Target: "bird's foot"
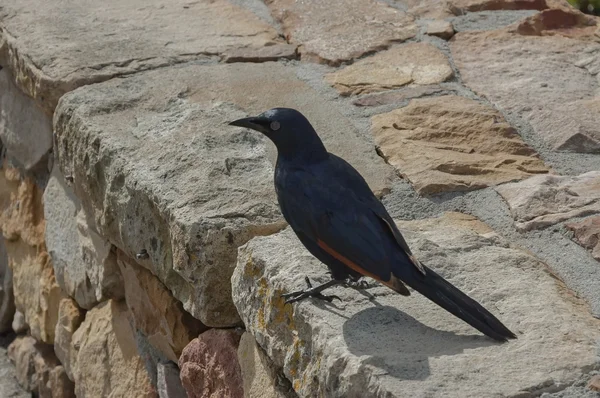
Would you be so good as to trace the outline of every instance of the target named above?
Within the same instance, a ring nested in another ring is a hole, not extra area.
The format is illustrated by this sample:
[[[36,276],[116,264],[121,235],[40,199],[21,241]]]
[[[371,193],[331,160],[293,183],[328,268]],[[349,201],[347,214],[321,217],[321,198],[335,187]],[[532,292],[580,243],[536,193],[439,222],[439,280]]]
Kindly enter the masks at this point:
[[[287,293],[280,296],[285,299],[285,304],[291,303],[298,302],[307,298],[312,297],[329,302],[331,302],[335,299],[342,301],[338,296],[334,295],[325,295],[321,293],[325,289],[338,284],[344,283],[343,281],[333,280],[321,285],[314,288],[309,278],[305,276],[305,281],[307,285],[308,289]]]
[[[344,283],[345,286],[359,290],[366,290],[377,286],[378,285],[373,285],[368,282],[365,280],[357,280],[347,279]]]

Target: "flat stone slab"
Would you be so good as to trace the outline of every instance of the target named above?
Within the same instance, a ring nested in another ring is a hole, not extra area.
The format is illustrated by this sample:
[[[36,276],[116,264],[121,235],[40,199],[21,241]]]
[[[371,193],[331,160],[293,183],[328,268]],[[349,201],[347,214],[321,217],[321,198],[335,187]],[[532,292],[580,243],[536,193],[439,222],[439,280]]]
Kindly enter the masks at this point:
[[[278,106],[296,107],[305,114],[321,134],[328,149],[350,161],[366,178],[374,191],[382,192],[388,189],[394,172],[376,153],[367,133],[361,134],[339,111],[298,78],[294,68],[275,63],[245,64],[191,65],[163,69],[85,87],[68,94],[62,99],[55,116],[56,154],[63,173],[73,178],[73,188],[87,214],[94,218],[99,233],[157,276],[190,313],[209,327],[232,326],[240,321],[231,299],[230,278],[236,263],[237,248],[255,236],[272,234],[285,226],[276,201],[273,185],[273,164],[274,148],[261,134],[226,125],[230,121]]]
[[[505,182],[526,178],[532,174],[545,173],[549,170],[531,147],[526,145],[514,130],[497,110],[473,100],[458,96],[440,96],[413,100],[405,107],[386,113],[373,116],[371,129],[380,152],[398,171],[410,181],[420,194],[433,194],[450,191],[468,191]]]
[[[256,238],[240,249],[237,268],[232,279],[235,303],[247,329],[292,382],[300,397],[405,397],[409,390],[411,397],[513,397],[536,396],[545,391],[560,390],[576,380],[591,368],[598,367],[597,340],[600,336],[600,320],[593,318],[584,302],[578,299],[546,271],[546,266],[524,251],[512,247],[487,226],[473,217],[458,213],[448,213],[439,218],[397,223],[418,257],[494,313],[519,337],[505,345],[494,342],[415,292],[411,297],[403,297],[384,287],[371,288],[365,293],[342,287],[331,289],[330,293],[338,295],[343,301],[332,305],[310,299],[295,305],[286,305],[279,295],[305,287],[304,276],[309,275],[314,284],[327,281],[324,267],[304,249],[290,229],[272,236]]]
[[[208,55],[216,55],[238,48],[260,48],[266,45],[283,43],[276,30],[250,11],[224,0],[202,1],[175,0],[166,2],[139,0],[80,1],[72,3],[56,0],[7,0],[2,2],[0,13],[0,65],[8,67],[22,90],[40,102],[51,115],[60,96],[80,86],[106,80],[112,77],[187,61]]]
[[[518,229],[524,231],[543,228],[574,218],[600,213],[600,171],[593,171],[577,176],[559,176],[553,175],[535,176],[520,182],[505,184],[495,188],[508,204]]]
[[[537,135],[557,150],[579,152],[600,153],[600,105],[596,96],[600,87],[598,77],[600,70],[600,43],[564,37],[560,35],[546,36],[525,36],[505,31],[489,32],[460,32],[449,42],[452,54],[464,82],[472,90],[488,99],[503,112],[515,113],[530,124]]]
[[[388,47],[394,42],[404,41],[415,36],[418,30],[411,15],[377,0],[338,0],[318,1],[268,0],[267,3],[271,9],[273,15],[281,24],[287,39],[291,42],[299,45],[299,52],[303,60],[307,60],[336,65]]]
[[[593,257],[600,262],[600,216],[594,216],[581,221],[566,224],[566,227],[574,233],[573,239],[582,246],[590,250]]]
[[[325,79],[343,95],[362,94],[390,89],[397,88],[413,83],[417,85],[429,85],[444,82],[453,76],[453,72],[445,55],[433,45],[428,43],[410,43],[400,46],[396,46],[370,57],[362,59],[339,71],[328,74]]]

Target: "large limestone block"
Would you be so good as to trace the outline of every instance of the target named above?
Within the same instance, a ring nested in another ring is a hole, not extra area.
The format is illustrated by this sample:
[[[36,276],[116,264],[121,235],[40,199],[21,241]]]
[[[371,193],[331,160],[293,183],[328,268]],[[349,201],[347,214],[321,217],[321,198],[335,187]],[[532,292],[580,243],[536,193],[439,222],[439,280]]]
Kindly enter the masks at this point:
[[[45,222],[43,216],[42,193],[31,178],[22,178],[17,170],[6,167],[0,170],[0,229],[4,237],[8,256],[8,262],[13,274],[13,287],[16,309],[21,312],[30,328],[32,336],[39,340],[49,344],[53,344],[55,327],[58,317],[58,308],[60,300],[65,296],[56,282],[50,258],[46,250],[44,239],[44,228]]]
[[[57,0],[5,0],[0,15],[0,64],[10,70],[20,88],[36,100],[51,114],[62,94],[84,85],[104,81],[113,77],[184,62],[206,56],[221,54],[236,48],[258,48],[283,42],[275,29],[248,10],[224,0],[190,2],[186,0],[161,1],[157,0],[112,0],[99,2],[92,0],[69,2]]]
[[[7,69],[0,69],[0,138],[3,142],[10,157],[15,160],[25,169],[29,169],[36,165],[52,146],[52,120],[35,102],[32,98],[24,94],[16,85]]]
[[[101,237],[94,229],[93,220],[89,220],[65,178],[55,166],[44,192],[44,214],[46,222],[45,234],[48,251],[50,255],[58,284],[69,295],[75,299],[79,306],[86,309],[91,309],[99,302],[111,298],[119,299],[123,297],[123,282],[116,260],[116,255],[111,249],[111,244]]]
[[[267,4],[271,7],[272,13],[281,24],[287,39],[292,43],[301,45],[298,50],[302,58],[335,65],[358,58],[366,54],[386,48],[394,42],[404,41],[416,35],[417,29],[413,17],[405,12],[375,0],[340,0],[318,1],[268,0]]]
[[[597,343],[600,333],[600,321],[591,315],[588,307],[546,271],[546,266],[526,252],[513,248],[486,225],[471,216],[458,213],[449,213],[439,218],[398,223],[413,251],[423,262],[440,273],[495,314],[517,335],[518,339],[502,344],[493,341],[415,292],[409,297],[401,296],[384,287],[375,287],[361,293],[353,289],[338,287],[330,290],[344,301],[328,304],[311,299],[294,305],[286,305],[279,295],[305,287],[304,275],[311,277],[314,284],[327,281],[326,267],[309,255],[289,229],[272,236],[255,238],[242,248],[233,278],[234,300],[248,330],[278,367],[282,367],[300,397],[405,397],[409,390],[411,397],[513,397],[566,387],[598,364]]]
[[[548,169],[532,148],[526,145],[514,129],[507,123],[499,112],[488,106],[467,98],[451,95],[412,100],[407,106],[387,113],[376,115],[372,118],[371,130],[381,153],[398,171],[410,181],[418,192],[424,194],[433,194],[449,191],[467,191],[501,183],[526,178],[533,174],[546,173]]]
[[[258,133],[228,126],[227,122],[277,106],[295,107],[305,113],[321,134],[329,150],[346,158],[364,175],[374,191],[388,190],[393,172],[377,155],[368,137],[360,133],[336,108],[298,78],[294,68],[275,63],[259,64],[190,65],[153,71],[82,88],[63,97],[55,115],[56,151],[63,174],[72,176],[74,190],[84,209],[95,221],[99,233],[156,275],[192,315],[211,327],[232,326],[240,321],[232,303],[230,278],[235,264],[238,247],[256,235],[268,235],[281,229],[284,225],[276,200],[273,184],[273,147]]]
[[[135,336],[130,324],[128,311],[124,302],[117,302],[109,300],[87,312],[85,319],[72,337],[70,364],[76,386],[75,391],[78,397],[110,398],[123,397],[142,398],[157,397],[157,393],[150,383],[150,378],[144,366],[143,359],[139,357],[136,348]]]
[[[184,349],[192,339],[196,338],[199,334],[207,329],[202,323],[183,310],[181,303],[172,297],[168,289],[149,271],[139,265],[120,251],[117,260],[125,281],[125,299],[132,316],[136,329],[140,330],[147,338],[149,342],[167,358],[172,361],[176,362]]]
[[[503,31],[459,33],[452,39],[450,46],[453,58],[466,85],[477,93],[487,98],[503,112],[517,114],[531,125],[536,135],[557,150],[592,153],[600,153],[600,103],[596,95],[600,65],[600,44],[561,36],[524,36]]]
[[[543,228],[576,217],[600,213],[600,171],[593,171],[577,176],[557,176],[553,175],[537,176],[518,182],[506,184],[496,187],[496,189],[507,203],[516,222],[517,228],[524,231]]]

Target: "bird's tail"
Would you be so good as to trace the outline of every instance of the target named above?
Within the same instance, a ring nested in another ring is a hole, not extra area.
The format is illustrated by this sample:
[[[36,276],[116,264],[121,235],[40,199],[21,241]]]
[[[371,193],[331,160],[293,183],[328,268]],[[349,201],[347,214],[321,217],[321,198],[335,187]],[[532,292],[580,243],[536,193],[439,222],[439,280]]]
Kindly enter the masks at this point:
[[[446,310],[464,321],[486,335],[496,340],[504,342],[517,337],[493,315],[481,305],[461,291],[431,269],[425,267],[425,275],[415,272],[414,277],[403,279],[406,284]]]

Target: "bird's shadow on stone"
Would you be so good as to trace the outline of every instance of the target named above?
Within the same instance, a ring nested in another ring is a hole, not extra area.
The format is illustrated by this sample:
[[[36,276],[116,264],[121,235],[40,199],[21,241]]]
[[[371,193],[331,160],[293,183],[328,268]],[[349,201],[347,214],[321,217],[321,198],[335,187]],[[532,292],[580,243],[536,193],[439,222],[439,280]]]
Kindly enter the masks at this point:
[[[482,335],[462,335],[446,331],[437,330],[423,324],[414,318],[396,308],[389,306],[374,306],[358,312],[345,322],[343,326],[343,335],[349,351],[356,356],[370,356],[365,362],[380,369],[383,374],[388,374],[395,378],[409,380],[424,380],[430,375],[429,358],[459,354],[468,349],[500,344]]]

